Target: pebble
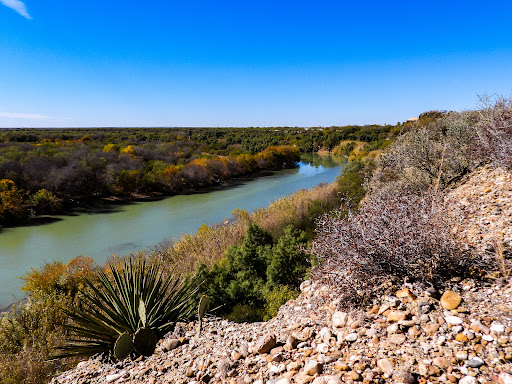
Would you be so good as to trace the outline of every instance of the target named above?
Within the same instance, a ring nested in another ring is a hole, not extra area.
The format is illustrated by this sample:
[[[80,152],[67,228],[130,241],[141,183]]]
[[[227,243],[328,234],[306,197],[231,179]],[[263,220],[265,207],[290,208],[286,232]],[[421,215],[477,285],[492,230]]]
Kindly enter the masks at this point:
[[[468,366],[472,367],[473,368],[478,368],[484,365],[484,361],[478,357],[472,357],[468,362]]]
[[[443,308],[449,310],[453,310],[457,308],[458,308],[462,301],[462,299],[460,295],[455,292],[451,291],[445,291],[441,297],[440,299],[440,303]]]
[[[459,325],[463,323],[463,320],[456,316],[454,316],[448,315],[450,316],[445,316],[445,318],[444,318],[446,322],[447,323],[451,325]]]

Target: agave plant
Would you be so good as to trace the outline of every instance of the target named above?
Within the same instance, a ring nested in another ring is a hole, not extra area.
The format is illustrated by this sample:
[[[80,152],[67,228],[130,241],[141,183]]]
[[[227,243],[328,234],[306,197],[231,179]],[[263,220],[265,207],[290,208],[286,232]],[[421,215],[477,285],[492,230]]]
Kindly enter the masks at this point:
[[[153,353],[158,339],[172,329],[176,321],[190,317],[197,303],[196,296],[199,286],[196,278],[186,278],[172,274],[170,277],[164,277],[162,263],[150,263],[143,259],[139,260],[129,259],[117,266],[109,265],[110,274],[99,269],[97,277],[98,284],[86,278],[88,289],[83,291],[81,308],[75,308],[65,311],[73,321],[73,325],[68,326],[70,337],[66,344],[58,348],[62,353],[56,357],[89,356],[99,353],[113,352],[116,358],[121,359],[127,356],[134,350],[140,355],[149,355]]]

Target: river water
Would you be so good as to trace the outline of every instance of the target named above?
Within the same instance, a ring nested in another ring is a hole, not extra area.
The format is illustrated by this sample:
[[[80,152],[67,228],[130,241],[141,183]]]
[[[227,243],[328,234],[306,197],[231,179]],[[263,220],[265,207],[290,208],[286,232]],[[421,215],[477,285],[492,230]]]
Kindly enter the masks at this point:
[[[334,181],[339,174],[342,166],[341,159],[308,155],[303,157],[297,168],[274,172],[269,175],[227,183],[220,187],[200,193],[174,196],[155,201],[147,201],[104,207],[100,210],[63,216],[53,216],[51,222],[46,224],[4,229],[0,229],[0,308],[23,297],[20,288],[23,282],[18,278],[29,272],[31,267],[41,267],[45,262],[60,261],[66,262],[78,255],[87,255],[100,264],[104,263],[113,252],[122,255],[151,247],[167,239],[178,239],[182,234],[195,232],[201,225],[218,223],[230,217],[233,210],[238,208],[250,211],[267,205],[273,200],[293,193],[301,188],[310,188],[320,183]]]

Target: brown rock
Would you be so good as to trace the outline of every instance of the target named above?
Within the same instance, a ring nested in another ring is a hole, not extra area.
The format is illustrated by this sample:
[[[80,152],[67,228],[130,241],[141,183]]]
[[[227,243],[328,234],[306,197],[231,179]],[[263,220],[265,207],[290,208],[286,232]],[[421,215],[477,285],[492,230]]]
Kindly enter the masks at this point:
[[[395,371],[393,374],[393,379],[395,383],[406,384],[413,384],[415,383],[415,379],[412,375],[411,373],[406,370],[402,369],[403,370]]]
[[[285,346],[285,349],[288,350],[292,350],[296,348],[299,342],[298,341],[294,336],[290,335],[287,339]]]
[[[433,359],[433,363],[439,367],[443,369],[445,369],[450,365],[450,361],[448,359],[441,357],[436,357]]]
[[[276,343],[276,336],[272,334],[268,334],[268,335],[263,336],[259,339],[258,339],[253,347],[253,353],[258,354],[268,353],[271,349],[275,347]]]
[[[317,361],[313,360],[311,360],[307,362],[304,367],[304,372],[309,375],[312,375],[323,372],[322,371],[323,365]]]
[[[349,371],[350,369],[348,365],[339,361],[334,364],[334,369],[341,371]]]
[[[179,340],[180,339],[168,339],[163,342],[162,347],[163,351],[169,351],[174,349],[180,346],[181,344]]]
[[[294,376],[293,375],[293,379],[296,384],[305,384],[313,381],[314,379],[314,377],[304,372],[300,372]]]
[[[347,373],[346,377],[348,380],[357,381],[362,381],[363,379],[363,378],[358,372],[354,371],[351,371]]]
[[[462,301],[462,299],[458,293],[451,291],[445,291],[441,297],[440,301],[441,305],[444,309],[451,310],[458,308]]]
[[[388,315],[387,316],[388,321],[391,321],[395,322],[402,321],[406,320],[407,316],[407,314],[403,312],[399,311],[390,311]]]
[[[393,334],[389,336],[389,342],[395,344],[400,345],[406,342],[406,336],[402,334]]]
[[[457,334],[455,338],[457,342],[465,343],[469,341],[468,337],[462,333],[458,333],[460,334]]]
[[[435,334],[439,329],[440,325],[438,324],[432,323],[428,323],[430,324],[425,325],[423,329],[428,336],[431,336]]]

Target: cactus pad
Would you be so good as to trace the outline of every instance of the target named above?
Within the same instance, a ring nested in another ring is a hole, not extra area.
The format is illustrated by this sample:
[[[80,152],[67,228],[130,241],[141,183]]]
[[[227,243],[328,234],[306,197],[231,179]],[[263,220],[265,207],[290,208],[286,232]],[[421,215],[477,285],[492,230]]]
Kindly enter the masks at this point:
[[[114,355],[118,360],[122,360],[128,356],[132,352],[134,348],[134,344],[132,340],[132,335],[126,332],[119,336],[115,343],[114,348]]]
[[[153,354],[155,350],[157,342],[157,337],[155,333],[152,329],[146,328],[139,328],[134,336],[134,342],[135,350],[140,354],[144,356],[149,356]]]

